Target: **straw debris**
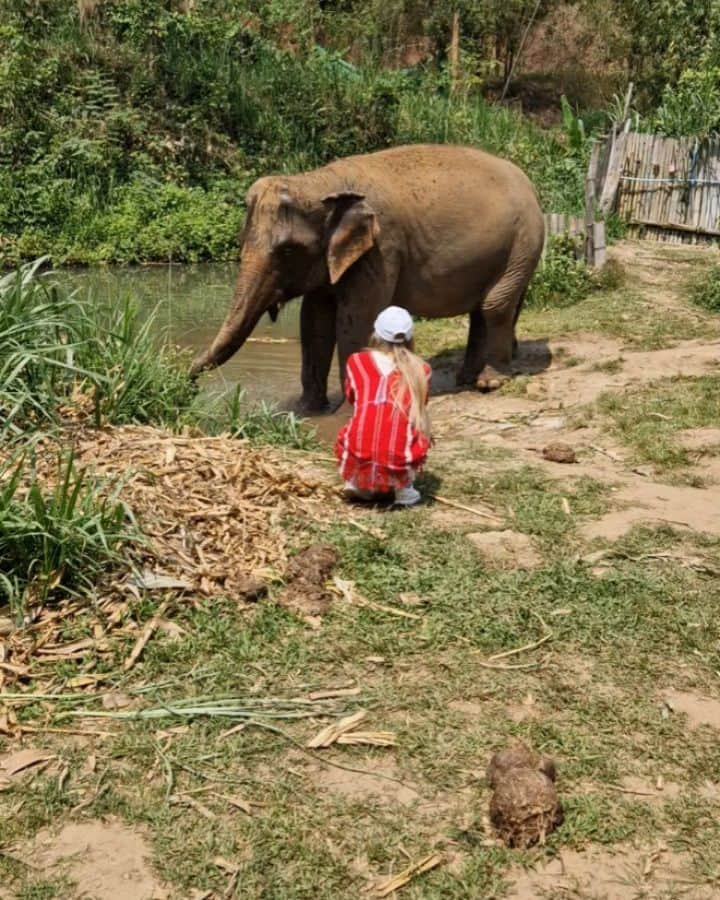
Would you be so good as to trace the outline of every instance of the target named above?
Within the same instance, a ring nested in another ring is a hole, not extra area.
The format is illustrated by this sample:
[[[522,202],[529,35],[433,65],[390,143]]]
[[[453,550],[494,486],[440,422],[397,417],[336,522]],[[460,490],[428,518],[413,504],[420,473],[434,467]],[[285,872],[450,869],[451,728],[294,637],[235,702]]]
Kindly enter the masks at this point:
[[[287,577],[289,548],[294,538],[293,519],[301,526],[311,520],[321,520],[333,495],[328,488],[297,473],[276,451],[254,448],[245,441],[224,437],[181,435],[148,426],[127,426],[102,429],[81,428],[62,434],[63,451],[71,442],[76,468],[89,471],[118,496],[144,537],[128,549],[127,569],[107,572],[104,583],[96,585],[98,622],[95,636],[80,644],[64,646],[62,638],[71,619],[88,612],[88,604],[69,597],[28,611],[24,628],[13,630],[4,626],[0,635],[0,684],[29,676],[29,660],[42,657],[51,662],[63,657],[81,663],[109,650],[106,634],[127,625],[131,599],[150,591],[165,611],[169,598],[198,594],[209,598],[229,597],[241,602],[255,601],[267,591],[268,583]],[[57,460],[58,444],[48,437],[37,444],[35,469],[39,482],[51,488],[58,476]],[[140,637],[125,666],[134,665],[160,624],[160,612]],[[296,557],[295,568],[305,564]]]

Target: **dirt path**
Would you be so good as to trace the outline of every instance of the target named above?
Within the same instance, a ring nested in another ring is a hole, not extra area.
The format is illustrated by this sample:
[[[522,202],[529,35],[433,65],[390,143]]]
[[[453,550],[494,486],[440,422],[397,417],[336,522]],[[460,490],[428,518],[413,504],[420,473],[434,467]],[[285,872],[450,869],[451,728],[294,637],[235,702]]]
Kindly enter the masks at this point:
[[[548,344],[551,360],[546,370],[533,374],[524,385],[517,380],[502,392],[484,395],[468,391],[437,396],[430,403],[438,439],[436,458],[458,460],[469,445],[479,442],[507,453],[512,465],[533,464],[558,479],[589,477],[614,486],[614,509],[584,530],[584,537],[616,539],[638,522],[662,523],[720,535],[720,486],[715,465],[704,465],[712,483],[702,488],[674,486],[654,480],[649,471],[633,471],[628,450],[613,441],[604,422],[587,409],[604,393],[631,394],[634,388],[677,376],[701,376],[716,371],[720,357],[720,339],[679,341],[672,347],[656,350],[637,350],[624,346],[621,340],[590,332],[553,337]],[[680,248],[675,255],[666,248],[627,242],[613,249],[613,257],[625,265],[634,288],[655,307],[676,309],[693,318],[701,315],[682,297],[682,285],[687,279],[675,267],[688,267],[713,255],[713,250]],[[575,448],[579,464],[563,467],[543,459],[540,450],[551,441],[563,441]],[[536,369],[537,342],[522,342],[517,369],[522,372]],[[440,373],[440,378],[449,378],[449,369]]]

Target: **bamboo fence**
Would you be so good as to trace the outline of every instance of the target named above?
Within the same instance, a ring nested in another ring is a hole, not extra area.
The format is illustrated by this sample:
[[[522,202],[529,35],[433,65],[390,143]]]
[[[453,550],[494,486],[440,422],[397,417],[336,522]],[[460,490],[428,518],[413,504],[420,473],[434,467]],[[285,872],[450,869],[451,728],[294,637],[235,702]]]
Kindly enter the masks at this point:
[[[593,153],[598,162],[595,178],[595,194],[600,210],[606,213],[614,209],[629,223],[633,231],[651,239],[679,243],[692,243],[714,241],[720,238],[720,139],[670,138],[657,135],[632,132],[626,129],[618,134],[614,131]]]

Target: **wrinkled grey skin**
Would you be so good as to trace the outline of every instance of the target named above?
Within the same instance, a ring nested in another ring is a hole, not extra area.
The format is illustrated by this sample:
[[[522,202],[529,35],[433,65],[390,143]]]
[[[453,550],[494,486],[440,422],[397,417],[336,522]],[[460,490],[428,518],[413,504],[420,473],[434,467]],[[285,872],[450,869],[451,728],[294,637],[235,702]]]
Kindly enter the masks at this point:
[[[534,189],[525,175],[511,163],[469,147],[416,145],[347,158],[306,174],[260,178],[249,191],[239,273],[231,306],[213,344],[193,362],[192,373],[221,365],[241,347],[265,312],[275,318],[280,305],[301,295],[302,407],[309,412],[327,408],[327,380],[336,343],[343,377],[346,357],[367,344],[377,312],[394,303],[414,314],[430,318],[470,314],[470,330],[460,381],[488,390],[498,387],[508,372],[515,343],[515,326],[527,285],[540,257],[544,240],[544,222]]]

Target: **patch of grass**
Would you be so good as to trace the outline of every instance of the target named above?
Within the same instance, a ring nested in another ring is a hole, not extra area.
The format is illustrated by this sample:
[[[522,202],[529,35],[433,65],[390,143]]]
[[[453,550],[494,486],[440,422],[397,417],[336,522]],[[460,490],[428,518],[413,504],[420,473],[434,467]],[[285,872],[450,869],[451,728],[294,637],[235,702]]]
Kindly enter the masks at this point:
[[[715,265],[695,280],[691,287],[691,300],[697,306],[712,313],[720,313],[720,266]]]
[[[590,367],[592,371],[602,372],[608,374],[616,374],[622,370],[623,364],[623,358],[617,358],[595,363]]]
[[[229,433],[234,437],[268,445],[280,445],[297,449],[309,450],[317,447],[315,431],[293,412],[281,410],[274,405],[263,402],[252,405],[247,402],[245,393],[239,385],[232,389],[212,397],[201,396],[188,415],[188,420],[202,428],[208,434]]]
[[[197,391],[186,371],[187,365],[154,334],[153,316],[141,321],[137,306],[130,301],[110,309],[96,308],[89,299],[82,301],[53,284],[52,276],[39,273],[43,260],[5,275],[0,282],[0,437],[17,437],[26,429],[56,425],[69,415],[87,419],[95,424],[148,423],[176,423],[180,412],[189,406]]]
[[[306,449],[314,445],[314,433],[296,416],[263,404],[248,407],[240,391],[214,398],[198,397],[197,386],[188,373],[189,359],[158,334],[156,313],[143,317],[139,305],[128,297],[115,305],[96,305],[89,296],[82,300],[53,284],[52,275],[39,274],[40,262],[4,276],[0,282],[0,436],[23,440],[24,429],[58,426],[69,419],[95,425],[150,424],[176,429],[187,425],[203,427],[214,433],[226,432],[261,443],[279,444]]]
[[[110,308],[96,307],[89,298],[81,306],[76,329],[79,339],[75,362],[81,371],[92,373],[83,381],[79,375],[73,387],[75,394],[85,394],[92,405],[92,415],[95,424],[155,424],[175,427],[185,411],[189,409],[197,393],[197,388],[188,374],[189,357],[167,343],[157,329],[155,312],[143,318],[138,304],[128,297],[118,305]]]
[[[633,462],[652,463],[660,472],[688,466],[691,462],[691,453],[676,440],[678,430],[716,425],[720,419],[720,375],[708,375],[696,378],[678,377],[654,383],[628,394],[608,393],[601,396],[597,403],[597,409],[611,420],[612,433],[633,450]]]
[[[602,289],[592,293],[583,300],[571,306],[562,308],[528,309],[522,312],[518,322],[518,333],[521,340],[525,337],[538,338],[584,332],[592,332],[620,339],[633,349],[652,350],[674,346],[679,340],[694,339],[707,339],[720,335],[720,329],[695,316],[684,315],[681,309],[666,309],[659,315],[655,304],[646,299],[633,286],[622,286],[616,289]]]
[[[557,552],[562,553],[558,540],[572,538],[579,518],[599,516],[606,510],[607,487],[590,478],[573,479],[569,484],[562,484],[546,476],[538,469],[529,466],[488,472],[486,464],[470,465],[465,459],[460,466],[434,467],[442,481],[442,493],[470,505],[474,499],[489,503],[506,521],[506,526],[535,536],[555,546]],[[563,499],[569,504],[570,514],[566,513]]]
[[[54,487],[49,489],[41,486],[33,472],[31,459],[24,457],[5,466],[0,472],[0,591],[17,617],[29,606],[36,606],[59,594],[92,594],[96,577],[110,565],[118,563],[120,548],[133,538],[123,505],[108,490],[75,468],[71,454],[59,458]]]

